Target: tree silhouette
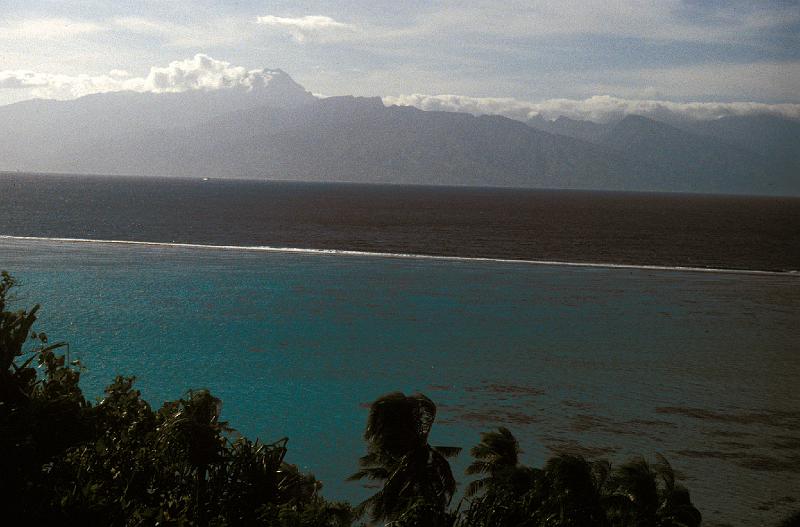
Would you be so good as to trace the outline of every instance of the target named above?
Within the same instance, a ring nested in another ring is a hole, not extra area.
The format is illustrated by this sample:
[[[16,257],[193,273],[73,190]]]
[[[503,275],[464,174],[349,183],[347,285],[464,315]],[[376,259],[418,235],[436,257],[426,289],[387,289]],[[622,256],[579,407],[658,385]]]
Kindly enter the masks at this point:
[[[698,509],[692,504],[688,490],[676,482],[676,475],[668,461],[659,454],[657,463],[651,465],[645,459],[638,457],[618,467],[609,479],[605,502],[608,516],[615,525],[625,526],[662,527],[695,527],[700,525],[702,517]]]
[[[783,519],[778,525],[778,527],[800,527],[800,511],[798,511]]]
[[[468,486],[465,493],[467,497],[473,496],[488,486],[508,485],[513,483],[518,472],[523,468],[519,466],[518,458],[521,451],[518,441],[506,427],[499,427],[497,431],[486,432],[481,434],[481,442],[472,448],[470,452],[475,459],[466,470],[466,474],[471,475],[484,474],[486,477],[472,481]]]
[[[428,518],[432,525],[438,525],[446,521],[446,509],[455,491],[456,483],[447,459],[459,453],[461,449],[453,447],[434,447],[428,444],[428,437],[436,415],[436,405],[423,394],[406,395],[397,391],[380,397],[371,406],[364,437],[368,444],[368,453],[359,460],[361,469],[351,476],[350,480],[368,479],[382,481],[384,486],[379,491],[360,505],[359,510],[363,512],[369,511],[374,521],[385,520],[410,525],[419,514]]]
[[[564,527],[591,525],[601,527],[608,524],[602,505],[603,492],[609,471],[609,464],[601,461],[591,462],[581,456],[566,454],[560,454],[549,459],[544,466],[541,477],[536,480],[534,488],[525,498],[533,505],[538,505],[535,516],[545,525],[556,525]]]

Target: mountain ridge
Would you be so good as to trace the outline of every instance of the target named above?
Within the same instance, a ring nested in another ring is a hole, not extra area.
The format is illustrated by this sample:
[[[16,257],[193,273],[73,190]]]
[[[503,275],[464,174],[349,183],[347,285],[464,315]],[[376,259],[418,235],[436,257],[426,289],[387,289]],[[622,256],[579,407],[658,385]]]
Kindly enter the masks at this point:
[[[791,163],[776,162],[770,155],[782,139],[790,162],[794,136],[779,129],[773,142],[762,146],[762,152],[743,150],[710,124],[712,130],[681,128],[645,117],[630,115],[615,123],[601,124],[568,119],[519,121],[500,116],[422,110],[405,106],[385,106],[381,99],[348,96],[317,98],[282,72],[264,86],[162,94],[123,92],[90,95],[73,101],[28,101],[0,107],[0,170],[212,177],[238,177],[292,180],[613,190],[800,195],[799,175]],[[747,130],[747,120],[738,123],[739,128]]]

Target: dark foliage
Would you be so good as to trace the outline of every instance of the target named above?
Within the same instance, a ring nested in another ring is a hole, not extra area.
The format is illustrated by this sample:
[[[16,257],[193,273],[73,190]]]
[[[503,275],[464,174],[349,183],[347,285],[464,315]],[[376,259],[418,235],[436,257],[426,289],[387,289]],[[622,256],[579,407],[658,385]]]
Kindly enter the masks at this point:
[[[785,518],[777,527],[800,527],[800,511],[798,511]]]
[[[614,469],[606,461],[589,461],[581,456],[562,454],[551,458],[541,470],[518,465],[516,461],[517,442],[508,430],[502,428],[497,432],[482,434],[482,442],[471,451],[476,459],[468,470],[474,473],[490,474],[477,486],[476,497],[469,498],[460,525],[474,527],[501,525],[535,527],[543,526],[674,527],[698,527],[701,522],[701,515],[691,502],[688,490],[676,483],[676,476],[668,462],[660,455],[656,464],[650,465],[644,459],[636,458]]]
[[[466,497],[472,497],[486,487],[493,487],[502,486],[514,490],[520,488],[525,489],[529,487],[529,470],[519,465],[518,457],[521,452],[518,441],[506,427],[501,427],[496,431],[481,433],[481,442],[471,449],[470,453],[475,459],[468,467],[466,471],[467,475],[484,475],[485,477],[471,481],[466,490]]]
[[[268,444],[239,437],[220,418],[221,402],[205,390],[187,392],[186,398],[166,403],[155,412],[134,388],[134,378],[117,377],[98,404],[90,404],[79,389],[80,365],[66,363],[65,357],[55,353],[61,344],[48,344],[46,335],[31,331],[38,309],[7,311],[15,281],[4,272],[0,284],[0,475],[0,498],[5,524],[52,525],[204,525],[331,526],[352,525],[353,513],[348,505],[327,502],[318,494],[321,484],[285,461],[287,439]]]
[[[458,454],[461,449],[454,447],[434,447],[428,444],[428,437],[435,418],[436,406],[430,399],[420,393],[408,396],[398,392],[382,396],[372,404],[364,436],[368,444],[368,453],[358,461],[362,469],[351,476],[351,480],[366,478],[383,482],[383,488],[359,506],[359,511],[370,511],[373,521],[385,520],[395,525],[427,525],[436,526],[452,524],[452,517],[445,512],[456,489],[456,482],[451,471],[447,458]]]

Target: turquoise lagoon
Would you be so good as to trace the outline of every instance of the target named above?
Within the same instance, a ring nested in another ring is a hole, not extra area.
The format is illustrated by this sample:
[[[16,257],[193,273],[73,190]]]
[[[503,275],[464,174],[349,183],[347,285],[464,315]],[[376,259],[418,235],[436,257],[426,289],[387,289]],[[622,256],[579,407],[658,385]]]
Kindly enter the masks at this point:
[[[479,441],[479,432],[504,424],[520,437],[526,462],[539,464],[555,451],[581,452],[618,462],[634,454],[664,453],[680,471],[709,524],[753,525],[773,520],[798,506],[800,431],[800,277],[784,274],[750,274],[573,267],[480,261],[436,260],[2,239],[0,243],[0,265],[21,280],[20,305],[43,304],[38,328],[54,339],[70,342],[69,352],[86,366],[81,385],[95,398],[116,373],[138,376],[137,385],[153,404],[180,396],[189,388],[207,388],[224,400],[224,417],[243,434],[269,441],[289,436],[289,460],[318,475],[327,497],[359,500],[371,490],[344,481],[365,449],[361,437],[369,402],[388,391],[425,392],[440,406],[432,443],[469,447]],[[462,475],[469,456],[465,451],[453,465]]]

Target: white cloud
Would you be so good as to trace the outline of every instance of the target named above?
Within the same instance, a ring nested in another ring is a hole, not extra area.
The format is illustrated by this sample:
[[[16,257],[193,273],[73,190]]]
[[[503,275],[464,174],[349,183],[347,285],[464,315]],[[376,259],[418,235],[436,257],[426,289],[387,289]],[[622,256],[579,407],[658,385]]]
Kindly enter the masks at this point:
[[[268,82],[271,77],[260,70],[248,70],[244,67],[234,66],[227,62],[214,59],[204,54],[197,54],[191,59],[171,62],[167,67],[152,67],[149,73],[143,80],[143,85],[140,91],[161,92],[179,92],[191,90],[214,90],[224,88],[240,87],[251,88],[256,85]]]
[[[457,95],[439,95],[415,94],[383,97],[384,103],[419,107],[425,110],[455,111],[476,114],[498,114],[524,121],[537,115],[551,120],[560,116],[602,122],[632,114],[660,117],[682,117],[692,119],[713,119],[729,115],[767,113],[800,119],[800,104],[771,104],[755,102],[677,102],[660,100],[659,93],[682,94],[685,100],[695,98],[707,100],[710,93],[724,94],[725,87],[734,86],[740,93],[752,93],[752,99],[765,94],[778,101],[797,101],[792,88],[800,83],[800,65],[793,63],[712,67],[697,69],[633,71],[630,79],[619,79],[628,85],[641,78],[654,83],[658,89],[644,87],[626,91],[619,87],[598,85],[586,87],[563,98],[548,98],[535,102],[509,97],[494,98]],[[12,100],[20,100],[25,95],[45,98],[68,99],[94,93],[125,90],[157,93],[223,89],[236,87],[246,89],[270,82],[274,72],[250,69],[213,58],[203,53],[188,59],[174,61],[164,66],[153,66],[142,76],[133,75],[127,71],[116,69],[98,75],[51,73],[26,69],[0,70],[0,89],[6,92]],[[400,77],[393,86],[407,85],[409,78],[422,79],[419,86],[438,86],[423,71],[398,69],[392,71]],[[577,78],[562,79],[562,88],[579,82]],[[375,86],[375,80],[368,76],[360,85]],[[455,81],[450,79],[439,84],[443,91]],[[465,91],[487,91],[486,87],[478,89],[467,84]],[[583,93],[615,93],[584,98]]]
[[[30,89],[33,96],[46,98],[67,99],[94,93],[128,90],[132,91],[161,93],[197,90],[213,90],[236,87],[249,89],[255,86],[267,84],[273,76],[271,72],[259,70],[251,70],[209,57],[203,54],[197,54],[193,58],[179,61],[174,61],[163,67],[151,67],[147,75],[142,77],[133,77],[125,70],[113,70],[106,75],[71,75],[43,73],[26,70],[12,70],[0,71],[0,89]]]
[[[438,95],[410,94],[411,95],[384,96],[383,101],[385,105],[413,106],[426,111],[440,111],[470,113],[477,115],[487,114],[496,115],[503,115],[517,119],[525,120],[536,114],[531,103],[511,98],[472,97],[468,96],[447,94]]]
[[[0,89],[23,89],[27,88],[47,85],[47,81],[46,77],[29,70],[8,70],[0,72]]]
[[[605,122],[632,114],[656,117],[670,116],[698,120],[706,120],[735,115],[772,114],[796,119],[800,119],[800,104],[770,104],[751,102],[692,102],[684,103],[659,100],[637,99],[626,99],[604,95],[595,96],[584,99],[549,99],[539,102],[528,102],[510,98],[483,98],[454,95],[434,95],[413,94],[407,95],[382,97],[386,105],[414,106],[424,110],[432,110],[462,112],[476,114],[497,114],[516,119],[525,120],[538,116],[548,119],[554,119],[561,116],[582,120]]]
[[[64,99],[77,97],[93,93],[126,89],[123,81],[108,75],[70,75],[41,73],[25,70],[9,70],[0,72],[0,89],[31,89],[31,94],[37,97]]]
[[[331,17],[319,15],[311,15],[299,17],[281,17],[268,15],[257,17],[256,23],[285,31],[291,35],[298,42],[303,42],[309,39],[324,40],[335,39],[340,36],[357,31],[354,25],[337,21]]]

